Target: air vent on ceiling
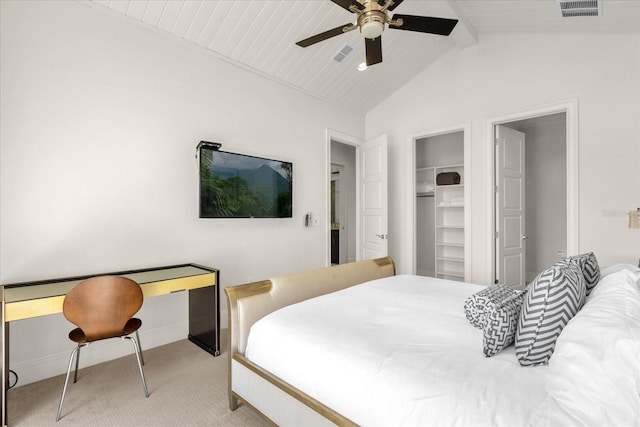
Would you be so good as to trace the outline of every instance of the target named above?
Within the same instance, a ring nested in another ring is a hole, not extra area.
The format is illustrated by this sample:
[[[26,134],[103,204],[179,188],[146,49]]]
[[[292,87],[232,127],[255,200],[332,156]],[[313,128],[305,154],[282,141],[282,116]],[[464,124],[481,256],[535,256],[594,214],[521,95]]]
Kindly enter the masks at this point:
[[[346,45],[332,58],[337,62],[341,62],[353,49],[350,45]]]
[[[561,11],[562,17],[575,17],[596,16],[600,16],[602,12],[601,7],[602,0],[557,0]]]

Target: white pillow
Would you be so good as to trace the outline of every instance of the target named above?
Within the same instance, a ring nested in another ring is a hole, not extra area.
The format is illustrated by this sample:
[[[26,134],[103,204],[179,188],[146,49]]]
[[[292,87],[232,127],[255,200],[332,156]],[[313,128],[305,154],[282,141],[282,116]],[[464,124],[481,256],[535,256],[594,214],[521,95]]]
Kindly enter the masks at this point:
[[[530,421],[534,425],[636,426],[640,424],[640,289],[637,284],[640,279],[640,271],[624,270],[605,275],[591,294],[584,306],[565,327],[557,340],[554,355],[550,360],[545,381],[548,397],[535,412]]]
[[[602,278],[603,278],[608,275],[615,273],[619,271],[625,270],[640,272],[640,268],[631,264],[614,264],[616,265],[609,266],[601,270],[601,274]]]

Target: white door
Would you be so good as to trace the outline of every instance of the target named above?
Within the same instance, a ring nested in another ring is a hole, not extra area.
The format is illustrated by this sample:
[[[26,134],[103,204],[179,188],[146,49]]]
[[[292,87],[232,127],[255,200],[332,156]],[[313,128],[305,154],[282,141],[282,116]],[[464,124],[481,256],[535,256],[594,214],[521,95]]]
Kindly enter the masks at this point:
[[[359,146],[356,151],[357,161],[357,192],[359,214],[357,218],[357,260],[372,259],[387,256],[388,242],[387,179],[388,170],[387,159],[387,136],[383,135]]]
[[[497,125],[495,130],[496,134],[496,265],[496,280],[502,284],[522,288],[526,285],[525,276],[526,245],[525,218],[525,137],[524,133],[502,126]]]

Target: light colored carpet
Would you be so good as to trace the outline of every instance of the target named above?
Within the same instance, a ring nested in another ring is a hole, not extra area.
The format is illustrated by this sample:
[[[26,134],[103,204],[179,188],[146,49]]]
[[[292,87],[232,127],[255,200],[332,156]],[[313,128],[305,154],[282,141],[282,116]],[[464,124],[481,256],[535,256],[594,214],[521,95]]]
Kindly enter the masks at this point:
[[[223,331],[223,355],[214,357],[187,340],[152,349],[144,350],[144,369],[150,393],[149,399],[145,397],[134,353],[129,356],[79,370],[77,384],[70,380],[60,421],[56,423],[55,418],[64,380],[64,375],[8,390],[8,413],[10,427],[55,425],[60,427],[77,426],[269,426],[267,422],[251,408],[243,405],[233,412],[228,409],[227,386],[227,361],[225,331]],[[91,347],[83,351],[98,350]]]

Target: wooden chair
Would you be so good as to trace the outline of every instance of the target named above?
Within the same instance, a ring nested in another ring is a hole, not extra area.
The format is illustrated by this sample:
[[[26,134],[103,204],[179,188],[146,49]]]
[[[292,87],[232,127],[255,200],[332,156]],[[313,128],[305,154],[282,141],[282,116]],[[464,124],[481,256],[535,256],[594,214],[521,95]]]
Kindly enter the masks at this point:
[[[69,338],[77,344],[76,348],[72,351],[57,414],[56,421],[60,419],[67,386],[74,358],[76,355],[76,364],[74,378],[74,384],[77,380],[78,363],[81,348],[86,346],[95,341],[113,338],[127,339],[133,344],[146,397],[150,396],[142,367],[144,363],[139,343],[138,331],[142,323],[140,319],[131,317],[141,308],[143,301],[143,294],[139,285],[134,281],[125,277],[113,276],[98,276],[80,282],[66,294],[63,304],[63,313],[66,319],[78,327],[69,333]],[[137,340],[130,337],[135,331]]]

